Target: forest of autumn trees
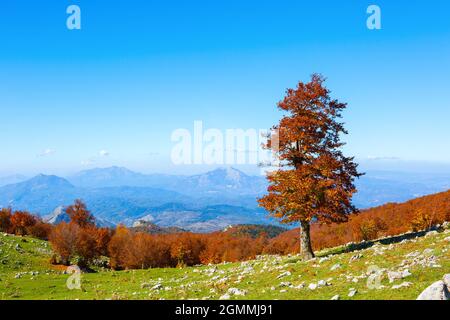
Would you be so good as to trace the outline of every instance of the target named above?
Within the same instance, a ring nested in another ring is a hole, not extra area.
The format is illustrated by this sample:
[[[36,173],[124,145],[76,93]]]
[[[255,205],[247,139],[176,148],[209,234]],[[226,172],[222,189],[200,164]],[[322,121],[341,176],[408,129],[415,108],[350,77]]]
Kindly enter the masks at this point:
[[[293,229],[282,233],[274,237],[262,232],[260,227],[245,226],[242,231],[236,232],[236,228],[205,234],[182,232],[170,234],[149,234],[121,226],[114,229],[99,228],[94,225],[95,220],[81,201],[77,201],[74,205],[67,207],[66,212],[71,212],[71,221],[54,226],[43,222],[38,218],[26,212],[7,209],[0,210],[0,231],[22,235],[28,235],[42,239],[49,239],[56,255],[51,262],[58,264],[77,264],[81,267],[86,268],[100,257],[108,257],[109,264],[103,265],[116,269],[136,269],[158,267],[180,267],[201,264],[242,261],[252,259],[261,254],[292,254],[299,253],[299,229]],[[316,250],[338,246],[351,242],[357,242],[395,235],[406,232],[424,230],[450,220],[450,191],[415,199],[401,204],[388,204],[375,208],[362,211],[359,215],[352,215],[346,223],[320,224],[316,222],[311,223],[312,248]]]

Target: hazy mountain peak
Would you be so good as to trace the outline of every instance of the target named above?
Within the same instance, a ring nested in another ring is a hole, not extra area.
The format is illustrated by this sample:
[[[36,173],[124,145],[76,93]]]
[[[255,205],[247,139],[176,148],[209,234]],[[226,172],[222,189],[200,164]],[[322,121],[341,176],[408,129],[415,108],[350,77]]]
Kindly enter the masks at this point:
[[[132,171],[124,167],[112,166],[113,167],[100,168],[96,168],[82,171],[68,178],[75,185],[85,187],[110,187],[114,186],[137,185],[141,185],[140,182],[144,179],[145,175],[138,173]]]
[[[220,182],[220,179],[227,181],[237,182],[243,178],[248,177],[246,174],[239,170],[232,167],[224,167],[222,168],[218,168],[212,171],[207,172],[203,174],[197,175],[200,177],[206,177],[212,179],[213,182]]]
[[[61,187],[63,186],[72,188],[74,186],[68,182],[66,179],[53,175],[38,174],[38,175],[32,178],[21,183],[20,184],[32,186],[36,187],[36,186]]]
[[[132,175],[139,174],[124,167],[114,166],[110,166],[112,167],[99,168],[95,168],[87,170],[82,171],[74,175],[74,176],[93,175],[103,174],[108,175]]]

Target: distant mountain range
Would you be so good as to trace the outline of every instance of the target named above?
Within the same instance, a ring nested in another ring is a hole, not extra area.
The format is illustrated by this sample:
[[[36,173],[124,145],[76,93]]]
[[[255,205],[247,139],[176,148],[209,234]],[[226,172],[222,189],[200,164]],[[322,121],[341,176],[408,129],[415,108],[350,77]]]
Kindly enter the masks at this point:
[[[266,192],[267,184],[265,177],[248,175],[234,168],[220,168],[200,175],[184,176],[156,174],[146,175],[118,167],[87,170],[66,178],[55,176],[39,175],[30,179],[18,175],[0,179],[0,184],[9,183],[0,187],[0,207],[11,207],[36,213],[53,223],[67,220],[62,208],[70,204],[77,198],[83,199],[97,219],[100,225],[109,226],[121,223],[131,226],[138,221],[148,221],[162,227],[177,227],[197,232],[207,232],[224,228],[229,225],[242,224],[276,224],[275,220],[268,218],[265,211],[257,206],[256,199]],[[450,189],[450,176],[411,175],[391,172],[371,172],[357,181],[358,193],[353,200],[360,209],[375,206],[390,202],[402,202],[420,196]]]

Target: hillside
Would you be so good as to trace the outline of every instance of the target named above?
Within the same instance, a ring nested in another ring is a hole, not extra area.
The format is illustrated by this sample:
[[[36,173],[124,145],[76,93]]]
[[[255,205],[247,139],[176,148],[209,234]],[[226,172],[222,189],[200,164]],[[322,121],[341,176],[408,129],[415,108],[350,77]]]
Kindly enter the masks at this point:
[[[450,220],[450,190],[448,191],[426,196],[411,200],[404,203],[391,203],[381,206],[361,211],[358,215],[351,216],[348,222],[339,224],[334,223],[330,224],[313,224],[311,228],[311,233],[312,243],[315,250],[332,247],[350,242],[359,242],[363,240],[368,240],[405,233],[415,229],[421,230],[429,228],[433,225],[441,223]],[[299,229],[297,228],[282,233],[271,241],[271,253],[287,254],[288,253],[298,251]]]
[[[419,293],[450,270],[450,229],[440,232],[432,231],[425,236],[386,245],[377,242],[365,250],[346,252],[349,247],[339,247],[319,252],[318,258],[307,262],[300,261],[297,256],[262,256],[255,260],[245,262],[184,268],[136,270],[132,271],[113,271],[98,269],[96,273],[83,274],[81,278],[81,290],[68,290],[65,283],[69,277],[61,267],[56,267],[49,264],[51,253],[47,242],[4,234],[0,234],[0,299],[220,299],[330,299],[338,294],[340,299],[415,299]],[[369,275],[371,270],[382,276]],[[394,279],[390,282],[389,277]]]
[[[286,229],[281,227],[270,225],[233,225],[235,226],[230,226],[224,229],[223,232],[227,233],[234,236],[248,236],[254,238],[259,237],[263,235],[269,239],[274,238],[279,235],[286,231]]]

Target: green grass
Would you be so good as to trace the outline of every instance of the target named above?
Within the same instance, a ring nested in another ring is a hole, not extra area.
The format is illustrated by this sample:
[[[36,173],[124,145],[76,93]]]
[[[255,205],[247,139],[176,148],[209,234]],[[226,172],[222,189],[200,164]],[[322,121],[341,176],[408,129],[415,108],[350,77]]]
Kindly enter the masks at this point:
[[[81,275],[81,289],[69,290],[65,284],[70,275],[63,273],[63,268],[49,264],[51,252],[48,242],[29,238],[0,234],[0,299],[218,299],[230,288],[238,288],[249,292],[244,296],[231,296],[231,299],[328,299],[338,294],[341,299],[415,299],[421,291],[450,271],[450,241],[444,240],[450,236],[450,231],[445,232],[391,245],[379,245],[377,250],[384,250],[384,254],[376,256],[374,247],[359,251],[344,253],[344,247],[331,249],[317,254],[327,260],[319,257],[312,261],[302,262],[295,256],[286,257],[264,256],[259,259],[241,263],[230,263],[213,266],[190,267],[181,269],[158,269],[119,271],[101,270],[95,273],[86,273]],[[393,271],[398,270],[406,255],[417,250],[423,258],[435,256],[437,266],[433,267],[417,265],[410,267],[411,276],[389,283],[385,271],[381,281],[382,289],[368,289],[366,272],[370,266]],[[308,288],[309,283],[330,279],[331,285],[312,290]],[[304,288],[280,287],[280,282],[290,282],[294,287],[304,283]],[[408,287],[397,289],[390,288],[405,281],[413,283]],[[348,298],[349,288],[357,289],[357,295]],[[350,257],[361,253],[361,258],[349,263]],[[163,290],[151,290],[155,284],[162,284]],[[334,271],[329,269],[338,262],[342,266]],[[290,275],[277,279],[280,274],[289,270]],[[351,280],[357,276],[361,276],[356,283]],[[216,268],[214,273],[208,272]]]

